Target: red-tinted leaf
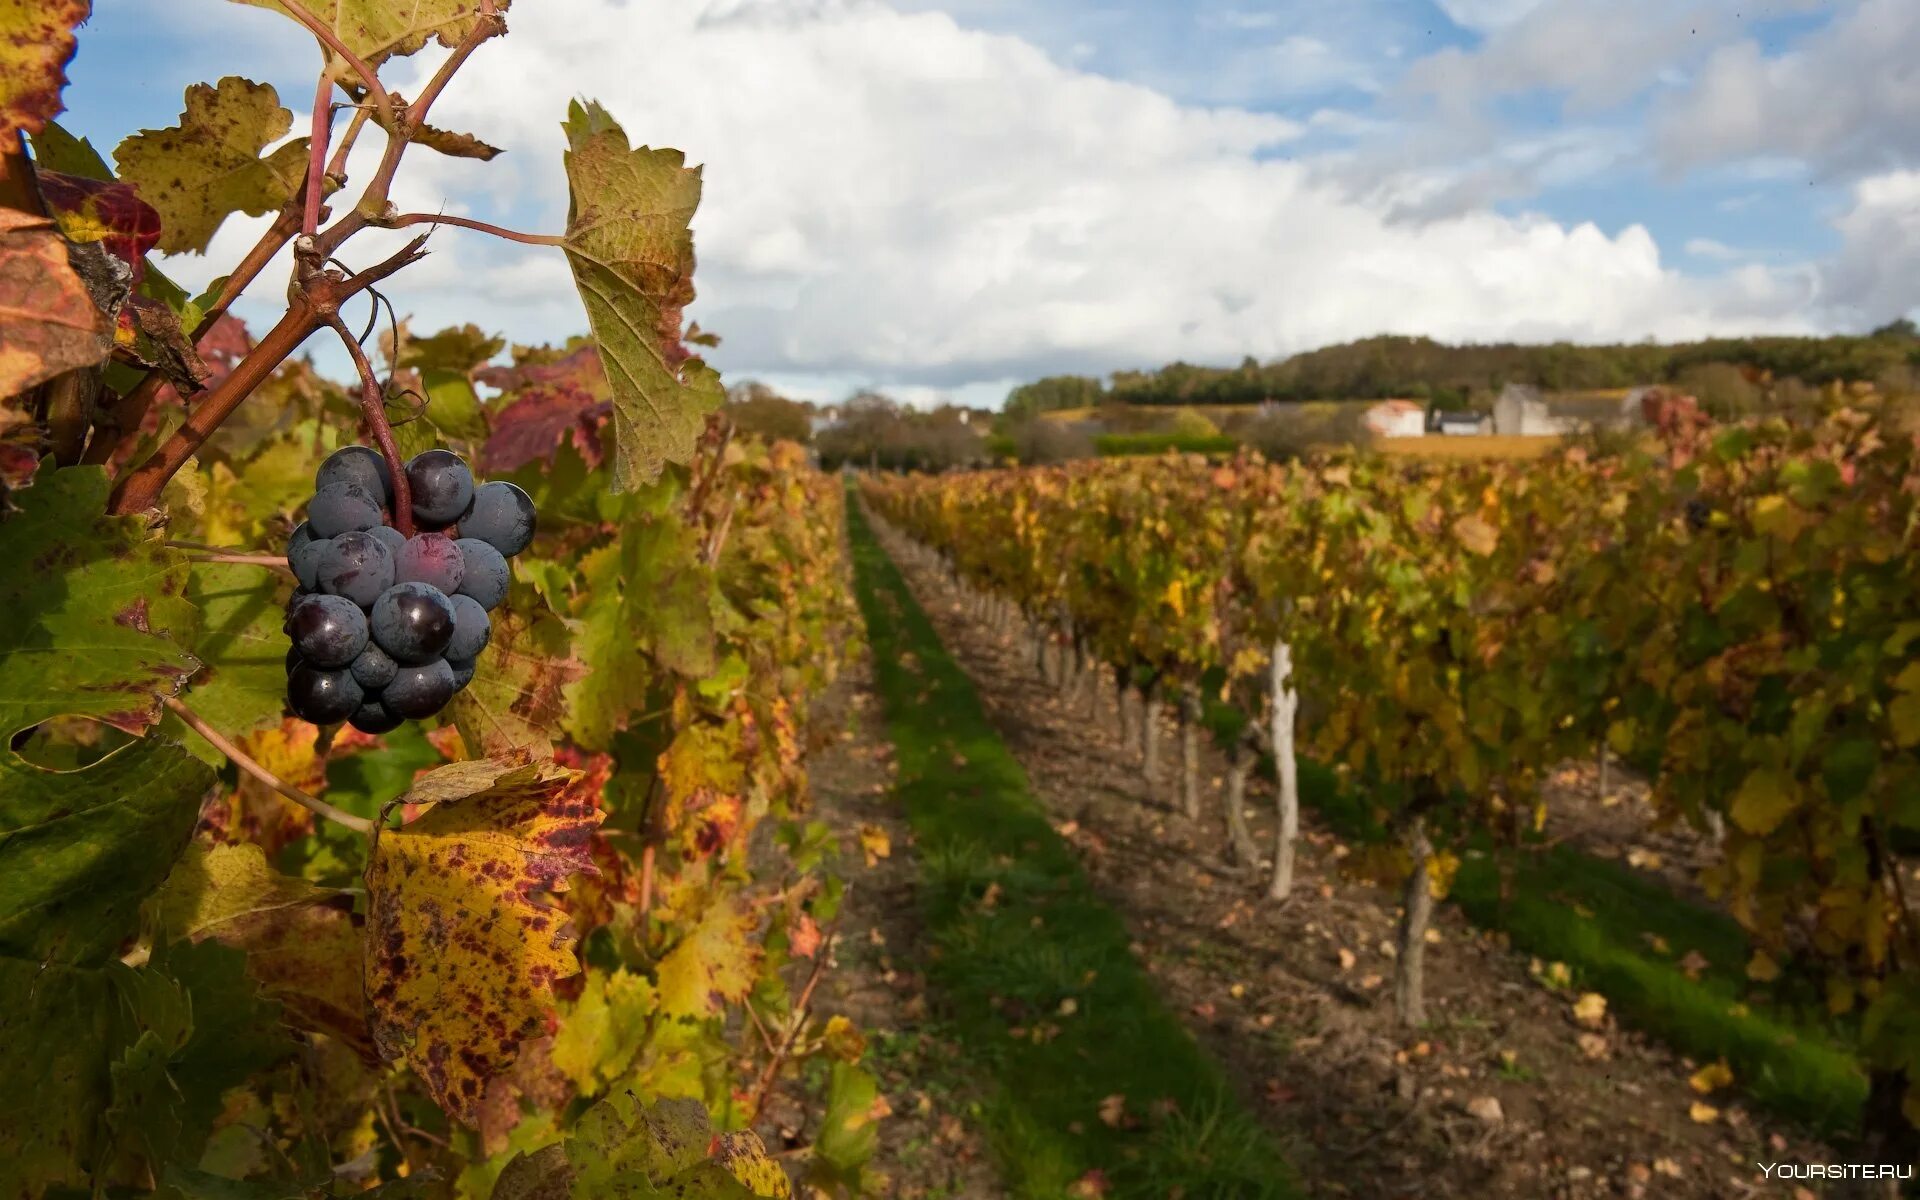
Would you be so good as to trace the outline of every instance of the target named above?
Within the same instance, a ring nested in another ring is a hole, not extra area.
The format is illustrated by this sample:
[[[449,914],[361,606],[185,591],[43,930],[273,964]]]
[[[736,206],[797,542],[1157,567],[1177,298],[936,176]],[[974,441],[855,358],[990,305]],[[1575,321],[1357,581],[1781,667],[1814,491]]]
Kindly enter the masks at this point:
[[[131,184],[100,180],[43,169],[36,175],[42,194],[65,236],[76,243],[100,242],[107,251],[131,266],[135,285],[144,275],[146,253],[156,245],[161,235],[161,220],[158,211],[141,199]]]

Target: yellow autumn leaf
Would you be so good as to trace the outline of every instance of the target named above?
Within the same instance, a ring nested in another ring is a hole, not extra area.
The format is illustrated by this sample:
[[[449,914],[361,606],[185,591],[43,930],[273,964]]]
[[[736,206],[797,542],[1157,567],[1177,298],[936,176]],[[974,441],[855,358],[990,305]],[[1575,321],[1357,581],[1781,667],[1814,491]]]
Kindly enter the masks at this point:
[[[1725,1058],[1714,1063],[1704,1066],[1689,1077],[1689,1086],[1698,1093],[1704,1095],[1729,1086],[1734,1082],[1734,1076]]]
[[[1604,1020],[1607,1008],[1607,1000],[1602,994],[1589,992],[1581,995],[1572,1006],[1572,1013],[1577,1021],[1590,1027],[1598,1027]]]
[[[1179,579],[1175,579],[1169,584],[1164,597],[1166,603],[1174,612],[1177,617],[1184,617],[1186,613],[1186,598],[1184,582]]]
[[[1700,1102],[1694,1102],[1689,1109],[1689,1116],[1695,1123],[1708,1124],[1717,1121],[1720,1116],[1720,1110],[1713,1106]]]
[[[858,830],[859,843],[864,856],[866,866],[870,868],[876,866],[879,859],[890,857],[891,842],[889,833],[883,826],[871,823],[863,823]]]
[[[1756,836],[1765,836],[1777,828],[1798,806],[1797,788],[1791,776],[1782,769],[1767,767],[1756,767],[1746,776],[1733,798],[1729,815],[1740,829]]]
[[[397,804],[431,804],[428,810],[400,828],[380,830],[365,875],[368,898],[365,977],[375,1043],[386,1060],[406,1062],[435,1101],[456,1118],[473,1126],[487,1081],[515,1061],[521,1042],[543,1027],[554,983],[579,973],[567,916],[541,897],[566,888],[569,875],[594,872],[588,852],[589,835],[604,817],[591,798],[568,789],[579,773],[553,763],[506,758],[450,764],[425,774]]]
[[[850,1063],[857,1063],[865,1052],[866,1040],[862,1032],[844,1015],[834,1015],[829,1020],[821,1035],[822,1046],[829,1055]]]
[[[1887,706],[1888,721],[1895,743],[1903,749],[1920,745],[1920,692],[1905,692],[1893,699]]]
[[[1498,530],[1479,516],[1469,515],[1457,520],[1453,526],[1453,532],[1465,548],[1473,554],[1484,557],[1492,554],[1498,545]]]
[[[1746,973],[1749,978],[1757,982],[1772,982],[1780,977],[1781,969],[1777,962],[1763,950],[1756,950],[1747,964]]]
[[[725,1002],[742,999],[752,987],[760,954],[757,936],[759,918],[734,895],[726,894],[710,900],[699,908],[697,921],[683,939],[661,959],[656,975],[661,1008],[669,1015],[702,1018],[715,1014]]]

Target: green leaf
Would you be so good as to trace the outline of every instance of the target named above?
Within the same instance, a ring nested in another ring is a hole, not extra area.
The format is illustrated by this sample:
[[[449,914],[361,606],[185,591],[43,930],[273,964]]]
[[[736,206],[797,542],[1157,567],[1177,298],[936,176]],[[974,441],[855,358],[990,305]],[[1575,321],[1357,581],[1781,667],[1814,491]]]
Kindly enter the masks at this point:
[[[717,374],[682,344],[683,309],[694,299],[691,221],[701,194],[700,171],[686,166],[680,151],[630,147],[625,133],[598,104],[573,103],[564,127],[571,147],[564,157],[572,196],[565,247],[614,398],[614,491],[630,490],[657,478],[666,462],[688,462],[707,415],[726,399]]]
[[[459,44],[475,25],[480,7],[478,0],[411,0],[407,3],[394,3],[390,0],[310,0],[302,6],[338,35],[342,43],[364,61],[376,68],[389,57],[412,55],[433,39],[450,48]],[[285,7],[274,0],[235,0],[237,2],[278,11],[297,21]],[[339,78],[352,84],[358,78],[342,69]],[[504,13],[509,8],[510,0],[497,0],[496,8]]]
[[[1920,745],[1920,692],[1905,692],[1894,698],[1887,706],[1888,720],[1896,745],[1904,749]]]
[[[654,987],[646,978],[621,970],[610,973],[590,971],[579,998],[560,1024],[549,1053],[554,1064],[574,1085],[581,1096],[593,1097],[621,1077],[647,1042],[650,1018],[659,1009]]]
[[[1733,797],[1729,815],[1742,830],[1757,836],[1765,836],[1779,826],[1798,806],[1797,784],[1789,773],[1778,768],[1757,767],[1748,774]]]
[[[201,610],[200,631],[191,646],[205,668],[192,685],[192,703],[196,712],[224,734],[236,738],[280,722],[285,701],[287,637],[283,631],[285,582],[275,573],[255,566],[203,563],[192,566],[186,595]]]
[[[49,120],[41,130],[30,137],[36,167],[95,180],[109,181],[114,178],[110,167],[88,139],[76,137],[56,122]]]
[[[814,1146],[814,1173],[828,1181],[852,1186],[858,1183],[863,1167],[871,1160],[878,1146],[878,1121],[875,1115],[880,1095],[877,1083],[872,1075],[855,1064],[837,1061],[833,1064],[828,1083],[826,1108]]]
[[[82,1186],[93,1159],[97,1128],[104,1111],[114,1049],[115,996],[105,970],[0,957],[0,987],[11,1000],[0,1007],[0,1196],[38,1195],[53,1183]]]
[[[603,1098],[583,1115],[565,1144],[518,1156],[502,1172],[492,1200],[739,1200],[761,1197],[784,1200],[791,1195],[791,1184],[751,1131],[714,1135],[706,1109],[697,1101],[670,1098],[645,1106],[629,1091]]]
[[[188,640],[194,624],[192,607],[185,601],[186,563],[145,536],[141,519],[104,516],[109,485],[104,468],[80,467],[59,470],[43,467],[32,486],[14,494],[21,511],[0,523],[0,560],[10,565],[0,583],[0,657],[8,666],[0,682],[0,734],[8,735],[60,714],[89,717],[137,735],[158,719],[161,697],[175,694],[200,665],[176,643]]]
[[[567,688],[569,731],[581,746],[601,750],[646,702],[656,679],[655,665],[692,678],[704,677],[714,669],[712,614],[714,592],[711,574],[699,566],[694,534],[674,517],[644,518],[622,527],[619,542],[588,554],[580,566],[591,598],[575,641],[575,653],[591,673]]]
[[[566,688],[586,676],[584,667],[572,658],[567,626],[539,603],[505,605],[495,613],[483,671],[477,672],[469,686],[456,696],[447,710],[470,754],[489,756],[520,749],[549,746],[565,710]]]
[[[109,959],[137,929],[139,905],[164,879],[191,836],[202,797],[214,781],[214,771],[171,742],[149,739],[132,743],[85,770],[59,773],[43,771],[8,753],[0,754],[0,953],[36,962],[54,961],[96,965]]]
[[[301,187],[306,167],[307,139],[296,139],[261,157],[267,146],[290,132],[293,114],[280,105],[274,87],[229,75],[215,85],[193,84],[185,92],[185,108],[177,125],[162,130],[144,130],[125,139],[114,152],[120,178],[136,185],[142,198],[161,214],[164,228],[158,246],[164,253],[205,252],[212,235],[230,214],[262,215],[280,209]]]

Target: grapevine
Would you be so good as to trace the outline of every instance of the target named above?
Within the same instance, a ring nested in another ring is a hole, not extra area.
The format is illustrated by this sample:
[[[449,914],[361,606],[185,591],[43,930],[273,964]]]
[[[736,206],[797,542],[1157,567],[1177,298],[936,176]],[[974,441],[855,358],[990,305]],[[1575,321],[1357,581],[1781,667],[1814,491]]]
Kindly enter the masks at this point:
[[[841,577],[839,487],[810,470],[799,448],[729,436],[717,375],[693,352],[691,231],[701,179],[677,151],[634,146],[608,112],[584,101],[565,114],[572,213],[564,233],[534,235],[395,210],[387,196],[410,154],[489,155],[477,137],[429,123],[438,95],[506,29],[506,0],[261,5],[296,21],[322,50],[311,128],[296,133],[273,88],[235,76],[189,88],[178,126],[130,134],[107,159],[59,126],[61,68],[88,5],[62,0],[41,44],[0,62],[43,86],[5,91],[0,123],[0,290],[31,283],[35,302],[0,293],[0,556],[22,568],[0,585],[0,646],[13,680],[0,689],[0,977],[15,1000],[0,1020],[0,1194],[529,1195],[645,1190],[692,1196],[789,1195],[793,1184],[750,1129],[766,1096],[833,1057],[826,1108],[872,1093],[855,1038],[823,1038],[806,998],[832,955],[836,856],[806,832],[808,701],[834,679],[851,610]],[[420,336],[398,318],[368,347],[342,316],[348,304],[390,308],[437,223],[459,223],[568,257],[595,337],[567,349],[515,346],[471,324]],[[188,296],[147,255],[197,250],[237,211],[268,218],[258,242],[207,295]],[[815,1187],[857,1188],[870,1150],[811,1130],[787,1158]],[[294,259],[285,312],[256,334],[229,311],[287,247]],[[450,51],[415,98],[382,81],[389,65],[433,42]],[[313,336],[339,338],[356,371],[342,388],[295,354]],[[420,226],[428,230],[378,262],[360,258],[358,233]],[[377,133],[386,143],[370,176],[348,178],[349,150]]]

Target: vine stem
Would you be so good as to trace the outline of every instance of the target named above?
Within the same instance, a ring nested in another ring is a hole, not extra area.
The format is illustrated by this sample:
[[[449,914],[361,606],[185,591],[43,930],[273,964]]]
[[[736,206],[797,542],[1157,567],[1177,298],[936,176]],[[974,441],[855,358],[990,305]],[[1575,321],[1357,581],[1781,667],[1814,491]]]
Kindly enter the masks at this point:
[[[323,54],[323,65],[317,82],[311,119],[308,165],[305,184],[301,232],[310,235],[318,230],[324,185],[324,173],[331,134],[332,116],[331,101],[334,84]]]
[[[291,571],[285,558],[277,555],[257,555],[211,552],[187,554],[189,561],[198,562],[269,567],[287,571]]]
[[[361,380],[361,405],[363,422],[367,432],[377,444],[389,467],[393,491],[393,519],[396,529],[408,539],[415,535],[411,506],[410,483],[398,452],[384,408],[385,396],[384,391],[362,347],[336,313],[327,315],[326,322],[341,338],[353,360]]]
[[[281,780],[259,764],[177,698],[167,696],[162,702],[191,729],[224,755],[243,771],[289,800],[318,815],[362,834],[369,834],[374,826],[372,822],[339,809]]]
[[[845,911],[844,905],[828,930],[814,956],[814,962],[797,1003],[785,1038],[758,1078],[749,1105],[747,1120],[749,1126],[757,1119],[776,1078],[779,1068],[787,1058],[805,1025],[813,993],[824,973],[824,969],[831,954],[840,921]]]
[[[530,245],[566,246],[565,235],[532,234],[508,229],[479,220],[443,214],[409,213],[381,218],[377,223],[382,228],[396,228],[422,224],[455,226],[490,234],[508,240]]]

